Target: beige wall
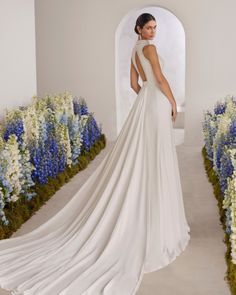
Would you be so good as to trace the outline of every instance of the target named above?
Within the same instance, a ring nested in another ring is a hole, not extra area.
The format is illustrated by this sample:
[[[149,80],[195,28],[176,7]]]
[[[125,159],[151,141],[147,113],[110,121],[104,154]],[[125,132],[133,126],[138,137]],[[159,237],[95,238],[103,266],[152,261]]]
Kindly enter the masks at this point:
[[[35,41],[35,24],[34,1],[30,0],[0,0],[0,111],[1,109],[0,115],[1,119],[5,114],[5,109],[27,104],[31,101],[32,96],[36,94],[36,64]]]
[[[115,85],[115,33],[118,26],[123,17],[132,10],[138,7],[142,8],[146,5],[156,5],[169,10],[181,21],[185,30],[186,44],[186,99],[185,144],[192,145],[202,145],[202,133],[201,121],[203,117],[203,110],[213,105],[217,99],[223,97],[229,93],[236,94],[236,61],[235,57],[236,47],[236,38],[234,33],[236,4],[234,0],[225,1],[217,0],[199,1],[169,0],[152,2],[141,0],[120,1],[102,0],[98,1],[66,0],[37,0],[36,5],[37,84],[39,95],[67,90],[71,90],[74,95],[80,95],[86,98],[90,111],[94,112],[96,118],[102,125],[104,131],[107,135],[109,140],[113,140],[117,137],[116,120]]]

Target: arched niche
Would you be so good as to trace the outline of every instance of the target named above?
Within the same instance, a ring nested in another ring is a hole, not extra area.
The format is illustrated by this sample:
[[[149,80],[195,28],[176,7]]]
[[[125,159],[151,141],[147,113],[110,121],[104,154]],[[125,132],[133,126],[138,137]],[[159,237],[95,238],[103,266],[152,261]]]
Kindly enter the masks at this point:
[[[164,8],[157,6],[146,6],[146,7],[135,9],[126,14],[120,22],[117,28],[115,38],[115,42],[116,88],[117,131],[117,135],[118,135],[137,96],[130,86],[130,63],[131,53],[138,36],[134,31],[134,28],[137,17],[141,14],[145,12],[151,13],[156,19],[158,26],[156,33],[155,39],[151,41],[155,44],[159,53],[163,57],[165,64],[165,69],[164,73],[169,83],[177,103],[177,108],[179,113],[175,125],[177,136],[183,137],[181,139],[177,139],[178,143],[184,139],[184,117],[185,95],[185,34],[183,26],[179,19],[171,12]]]

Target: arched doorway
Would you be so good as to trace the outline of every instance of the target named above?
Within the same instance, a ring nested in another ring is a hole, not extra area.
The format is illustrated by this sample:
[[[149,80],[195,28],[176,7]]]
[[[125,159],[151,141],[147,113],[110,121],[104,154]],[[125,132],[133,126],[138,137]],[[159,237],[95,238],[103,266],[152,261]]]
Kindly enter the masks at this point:
[[[179,19],[171,12],[164,8],[156,6],[149,6],[133,10],[123,17],[117,28],[115,38],[116,78],[116,99],[117,121],[117,133],[118,135],[137,95],[130,87],[130,58],[133,47],[138,37],[134,30],[135,23],[138,16],[145,12],[151,13],[156,19],[158,26],[155,39],[152,41],[156,46],[160,55],[164,58],[165,64],[165,69],[164,73],[169,83],[177,103],[178,114],[176,122],[174,123],[176,144],[181,144],[184,140],[184,122],[185,100],[185,57],[186,53],[185,46],[185,34],[183,26]]]

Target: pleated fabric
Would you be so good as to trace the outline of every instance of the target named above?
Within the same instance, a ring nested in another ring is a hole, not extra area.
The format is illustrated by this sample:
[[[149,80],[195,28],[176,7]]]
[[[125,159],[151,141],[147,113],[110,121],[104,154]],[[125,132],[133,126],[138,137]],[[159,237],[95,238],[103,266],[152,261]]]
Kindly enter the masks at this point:
[[[135,64],[134,53],[138,54],[147,79],[144,83],[112,148],[92,174],[68,203],[56,214],[49,220],[31,232],[18,237],[14,237],[0,241],[0,286],[15,295],[102,295],[131,295],[136,294],[144,274],[160,269],[172,262],[186,247],[190,238],[190,228],[187,222],[185,215],[176,149],[174,142],[170,103],[158,87],[150,65],[144,56],[142,50],[145,45],[149,44],[149,40],[138,40],[132,54],[132,59]],[[164,63],[162,58],[162,68]]]

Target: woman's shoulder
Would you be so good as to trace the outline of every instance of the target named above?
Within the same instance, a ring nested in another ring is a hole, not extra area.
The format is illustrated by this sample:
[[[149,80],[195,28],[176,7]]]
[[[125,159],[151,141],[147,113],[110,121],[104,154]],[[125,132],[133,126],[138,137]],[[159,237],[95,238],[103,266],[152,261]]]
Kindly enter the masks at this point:
[[[157,48],[155,44],[154,43],[150,43],[146,45],[143,47],[143,52],[147,53],[145,54],[149,56],[157,55]]]

